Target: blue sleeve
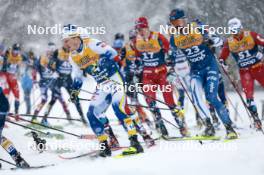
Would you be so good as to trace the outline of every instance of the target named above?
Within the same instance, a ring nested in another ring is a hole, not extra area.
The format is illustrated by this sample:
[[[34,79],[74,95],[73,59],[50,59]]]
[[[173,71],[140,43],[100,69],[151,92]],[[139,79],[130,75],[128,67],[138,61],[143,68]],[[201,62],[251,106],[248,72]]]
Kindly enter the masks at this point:
[[[173,50],[177,50],[177,46],[175,44],[174,40],[174,36],[172,34],[170,37],[170,48]]]
[[[82,86],[83,82],[81,78],[74,78],[72,86],[73,91],[74,90],[79,90]]]
[[[175,44],[173,34],[170,38],[170,48],[171,52],[169,54],[169,59],[172,65],[174,66],[175,64],[176,56],[177,46]]]

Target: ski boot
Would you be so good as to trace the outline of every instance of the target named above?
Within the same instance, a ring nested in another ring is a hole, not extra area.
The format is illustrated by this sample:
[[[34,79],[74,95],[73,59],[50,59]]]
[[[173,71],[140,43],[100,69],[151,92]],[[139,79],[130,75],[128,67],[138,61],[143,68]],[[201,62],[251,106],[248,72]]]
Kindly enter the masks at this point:
[[[148,147],[150,147],[154,145],[155,145],[155,140],[152,138],[151,137],[149,134],[146,134],[142,136],[144,141]]]
[[[163,119],[159,119],[155,121],[155,126],[158,131],[161,135],[166,137],[167,135],[168,137],[168,132],[164,123],[162,120]]]
[[[48,122],[47,118],[43,118],[41,121],[41,124],[45,126],[50,126],[49,122]]]
[[[238,137],[237,133],[235,131],[232,126],[233,125],[228,124],[230,125],[225,125],[226,129],[226,139],[237,139]]]
[[[173,115],[176,122],[179,127],[180,133],[182,136],[183,137],[188,137],[190,135],[186,126],[184,119],[184,110],[182,109],[178,110],[180,109],[175,109],[173,110],[172,111],[172,115]]]
[[[16,166],[20,168],[28,168],[31,166],[21,157],[20,153],[18,153],[13,157],[12,157],[15,162],[16,162]]]
[[[137,135],[134,135],[129,137],[130,143],[130,147],[122,152],[123,155],[127,155],[140,153],[144,152],[143,148],[139,142],[137,138]]]
[[[215,130],[209,118],[207,118],[205,122],[206,124],[205,123],[206,127],[203,133],[203,136],[209,136],[207,137],[212,136],[216,135],[215,134]]]
[[[213,123],[214,128],[218,130],[221,128],[219,128],[220,124],[218,117],[216,115],[214,107],[210,105],[209,110],[210,108],[210,113],[212,117]]]
[[[108,135],[109,139],[109,147],[112,148],[116,148],[120,147],[119,143],[115,135],[114,134],[112,129],[110,125],[107,125],[105,128],[105,133]]]
[[[34,124],[40,123],[39,122],[36,117],[32,117],[31,122]]]
[[[104,157],[110,157],[111,155],[111,149],[107,142],[107,140],[100,142],[100,149],[99,156]]]

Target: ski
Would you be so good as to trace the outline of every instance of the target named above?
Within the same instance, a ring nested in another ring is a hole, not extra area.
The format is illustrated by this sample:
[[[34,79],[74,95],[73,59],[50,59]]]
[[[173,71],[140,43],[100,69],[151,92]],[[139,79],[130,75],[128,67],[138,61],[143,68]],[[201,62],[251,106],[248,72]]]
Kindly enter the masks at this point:
[[[90,157],[94,158],[92,157],[97,157],[99,153],[99,150],[92,150],[92,151],[85,153],[73,156],[69,156],[69,157],[61,155],[59,155],[59,158],[66,160],[70,160],[79,158],[86,157],[86,156]],[[125,148],[129,148],[126,146],[122,147],[118,147],[110,149],[113,151],[117,151]]]
[[[35,169],[39,169],[48,167],[55,166],[55,164],[48,164],[46,165],[32,166],[26,168],[16,167],[10,168],[10,170],[26,170]]]
[[[138,153],[128,154],[127,155],[122,153],[114,156],[113,157],[113,158],[118,159],[127,157],[131,157],[139,155],[143,154],[142,153]]]
[[[54,138],[58,140],[63,140],[64,139],[64,135],[63,134],[53,133],[47,132],[47,134],[45,134],[38,132],[38,135],[43,138]],[[24,134],[25,136],[32,137],[32,136],[31,132],[28,132]]]
[[[35,124],[27,124],[26,126],[34,128],[34,129],[45,130],[49,129],[50,128],[46,128],[46,127]],[[53,126],[49,126],[53,128],[62,130],[64,127],[60,125],[51,125]]]
[[[219,136],[199,136],[183,137],[174,137],[162,136],[162,140],[163,139],[167,141],[186,141],[199,140],[197,141],[206,140],[221,140],[221,137]]]

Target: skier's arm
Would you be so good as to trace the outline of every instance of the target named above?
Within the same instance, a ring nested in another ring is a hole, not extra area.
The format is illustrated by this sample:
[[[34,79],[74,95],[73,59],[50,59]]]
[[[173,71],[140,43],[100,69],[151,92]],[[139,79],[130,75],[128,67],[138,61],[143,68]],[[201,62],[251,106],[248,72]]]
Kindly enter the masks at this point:
[[[56,71],[56,69],[58,58],[58,49],[57,49],[52,56],[49,62],[48,66],[51,70]]]
[[[251,32],[251,36],[253,37],[256,44],[264,47],[264,38],[259,34],[255,32]]]
[[[225,61],[228,57],[230,53],[229,46],[228,48],[228,43],[229,42],[225,41],[222,49],[220,55],[219,60],[221,60]]]
[[[93,39],[92,38],[89,44],[89,47],[95,52],[101,56],[99,57],[105,57],[103,58],[108,57],[106,58],[111,59],[115,60],[119,58],[115,58],[118,57],[117,51],[110,46],[103,42],[99,40]]]
[[[74,62],[70,56],[69,61],[72,66],[72,71],[71,75],[73,80],[73,82],[71,86],[70,93],[70,100],[73,102],[75,102],[77,99],[81,88],[83,83],[83,72],[78,66],[75,62],[74,64]]]
[[[159,33],[158,38],[161,43],[162,47],[164,53],[168,53],[169,49],[169,45],[170,45],[168,40],[167,40],[165,36]]]

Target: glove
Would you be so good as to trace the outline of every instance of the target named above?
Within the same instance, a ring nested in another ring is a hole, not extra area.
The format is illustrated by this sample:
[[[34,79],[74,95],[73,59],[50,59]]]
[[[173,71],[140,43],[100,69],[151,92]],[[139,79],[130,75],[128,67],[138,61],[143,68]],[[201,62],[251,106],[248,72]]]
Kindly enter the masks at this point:
[[[89,65],[85,70],[85,73],[87,73],[91,75],[94,75],[96,72],[97,66],[95,64],[91,64],[93,65]]]
[[[70,101],[75,102],[77,102],[75,101],[79,98],[78,97],[80,90],[81,87],[83,82],[82,82],[81,78],[75,78],[73,82],[72,87],[70,91]]]
[[[223,59],[219,59],[219,62],[222,68],[227,72],[228,72],[228,66],[224,60]]]
[[[79,93],[80,93],[80,90],[70,90],[70,101],[74,103],[77,101]]]

